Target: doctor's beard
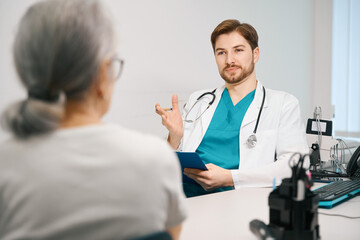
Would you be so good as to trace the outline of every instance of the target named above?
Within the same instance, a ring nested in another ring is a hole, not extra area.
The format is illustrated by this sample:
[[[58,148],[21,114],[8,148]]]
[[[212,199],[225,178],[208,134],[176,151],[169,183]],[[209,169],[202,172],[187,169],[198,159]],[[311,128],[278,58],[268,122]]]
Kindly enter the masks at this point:
[[[254,62],[252,61],[249,67],[244,69],[240,66],[236,65],[227,65],[220,73],[221,77],[228,83],[230,84],[234,84],[239,83],[245,79],[251,74],[253,73],[254,69]],[[242,70],[240,74],[241,75],[235,76],[237,75],[232,75],[228,76],[225,74],[225,70],[231,67],[237,67]]]

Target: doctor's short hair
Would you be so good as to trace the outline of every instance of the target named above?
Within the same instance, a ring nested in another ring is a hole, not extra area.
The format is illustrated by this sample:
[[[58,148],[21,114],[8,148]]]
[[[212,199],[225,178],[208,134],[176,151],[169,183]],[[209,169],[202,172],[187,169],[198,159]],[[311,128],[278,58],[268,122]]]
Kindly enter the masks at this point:
[[[253,51],[257,46],[258,48],[258,35],[254,27],[253,28],[250,24],[244,23],[240,23],[238,20],[234,19],[228,19],[230,20],[225,20],[218,25],[214,30],[211,35],[211,41],[214,52],[215,50],[215,44],[218,37],[223,34],[228,34],[235,31],[237,32],[245,38],[250,45]]]
[[[58,128],[64,112],[66,99],[81,101],[94,82],[97,78],[100,65],[108,55],[114,51],[114,45],[115,35],[109,14],[99,1],[95,0],[47,0],[36,3],[28,8],[21,20],[18,28],[13,47],[13,54],[16,71],[28,94],[27,98],[8,107],[2,116],[2,126],[20,138],[26,138],[30,136],[49,132]]]

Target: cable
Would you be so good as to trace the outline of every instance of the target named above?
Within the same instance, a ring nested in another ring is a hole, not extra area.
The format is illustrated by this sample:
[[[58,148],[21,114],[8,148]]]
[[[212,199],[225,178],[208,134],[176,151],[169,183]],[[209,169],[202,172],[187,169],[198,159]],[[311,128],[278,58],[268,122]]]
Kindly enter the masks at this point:
[[[322,107],[319,106],[315,107],[314,113],[314,117],[316,121],[318,135],[318,139],[319,149],[321,149],[322,137],[322,132],[320,122],[322,111],[321,112],[321,108]],[[320,166],[321,168],[321,165]]]
[[[346,169],[344,165],[345,165],[345,146],[347,146],[345,142],[342,140],[340,141],[341,149],[341,157],[340,168],[342,173],[346,173]],[[349,152],[351,153],[350,149]]]
[[[335,172],[342,173],[343,173],[341,166],[342,166],[343,161],[343,157],[344,153],[342,149],[341,150],[342,146],[341,141],[335,145],[336,153],[336,158],[334,158],[333,166],[335,170]],[[339,149],[339,144],[340,142],[340,147]],[[340,150],[340,155],[339,153]]]
[[[336,174],[340,175],[342,173],[334,172],[336,171],[325,170],[321,170],[325,173],[329,173]]]
[[[341,142],[344,144],[345,144],[346,148],[350,153],[351,156],[352,154],[352,153],[350,149],[351,149],[346,143],[343,139],[339,138],[335,140],[339,140],[337,141]],[[357,147],[355,146],[356,147],[351,147],[353,148]]]
[[[330,216],[342,217],[352,219],[359,219],[360,217],[360,216],[356,216],[356,217],[349,216],[338,214],[330,214],[326,213],[318,212],[320,214]]]
[[[344,174],[346,173],[346,154],[345,152],[347,149],[350,154],[351,157],[352,155],[352,151],[349,149],[351,149],[343,139],[339,138],[337,138],[338,143],[332,147],[330,149],[330,156],[332,160],[331,164],[334,170],[337,172]]]

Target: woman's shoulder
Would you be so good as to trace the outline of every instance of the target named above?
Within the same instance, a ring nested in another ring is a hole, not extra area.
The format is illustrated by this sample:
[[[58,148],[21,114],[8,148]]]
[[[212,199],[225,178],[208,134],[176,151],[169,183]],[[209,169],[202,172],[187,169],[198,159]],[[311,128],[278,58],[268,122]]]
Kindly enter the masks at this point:
[[[172,158],[174,154],[166,140],[154,135],[127,128],[117,125],[107,125],[104,129],[104,136],[106,136],[106,141],[113,146],[114,150],[122,151],[122,152],[126,151],[130,153],[135,153],[145,159],[150,158],[154,161],[162,161],[166,159]]]
[[[47,135],[35,137],[24,141],[22,140],[12,139],[8,141],[0,147],[0,166],[15,167],[20,163],[26,162],[30,164],[34,164],[33,157],[37,158],[36,162],[40,162],[44,161],[49,162],[56,159],[69,159],[73,158],[77,161],[83,161],[80,159],[89,159],[93,162],[100,161],[109,164],[113,164],[113,167],[126,166],[130,168],[134,167],[140,171],[146,172],[150,167],[157,173],[168,168],[176,171],[176,158],[175,154],[165,140],[150,134],[143,133],[116,125],[101,125],[59,130]],[[35,157],[37,156],[46,156],[48,157]]]
[[[152,171],[151,175],[156,175],[160,174],[164,175],[164,170],[165,171],[173,175],[180,171],[180,165],[175,153],[170,147],[166,140],[153,135],[126,128],[119,126],[112,126],[108,128],[112,130],[111,142],[107,144],[109,146],[109,151],[122,156],[126,156],[127,160],[131,159],[131,165],[136,165],[139,173],[145,171],[143,174],[150,174],[145,172]]]
[[[3,141],[0,147],[0,155],[11,152],[14,156],[14,149],[21,149],[21,152],[40,150],[44,148],[53,149],[54,151],[79,149],[80,152],[90,148],[94,151],[96,150],[105,152],[108,151],[115,153],[137,152],[139,154],[145,152],[149,155],[162,151],[170,151],[168,145],[165,140],[160,139],[159,137],[123,127],[119,125],[111,124],[104,124],[102,125],[93,125],[73,128],[59,129],[51,133],[32,137],[28,139],[18,139],[13,137]]]
[[[153,148],[163,147],[168,148],[166,141],[156,136],[151,134],[145,133],[132,129],[127,128],[117,125],[109,125],[111,124],[104,126],[104,134],[108,133],[107,134],[108,138],[113,138],[119,141],[119,143],[128,145],[133,144],[137,146],[150,146]]]

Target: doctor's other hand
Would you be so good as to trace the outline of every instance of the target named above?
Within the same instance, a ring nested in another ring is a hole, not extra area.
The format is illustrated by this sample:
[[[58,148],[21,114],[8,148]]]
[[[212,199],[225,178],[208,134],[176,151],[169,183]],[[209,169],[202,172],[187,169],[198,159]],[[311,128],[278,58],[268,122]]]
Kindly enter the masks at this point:
[[[227,187],[231,186],[232,187],[234,186],[231,171],[210,163],[211,164],[206,164],[207,169],[209,170],[204,170],[189,168],[185,168],[184,170],[184,174],[189,177],[193,179],[198,183],[207,191],[216,189],[222,187]]]
[[[180,144],[181,140],[183,136],[183,123],[181,115],[179,110],[178,103],[178,97],[175,93],[172,97],[172,109],[171,111],[167,111],[167,109],[161,108],[159,103],[155,104],[156,113],[160,115],[162,120],[162,124],[167,128],[169,132],[168,141],[171,146],[174,150],[176,150]]]

